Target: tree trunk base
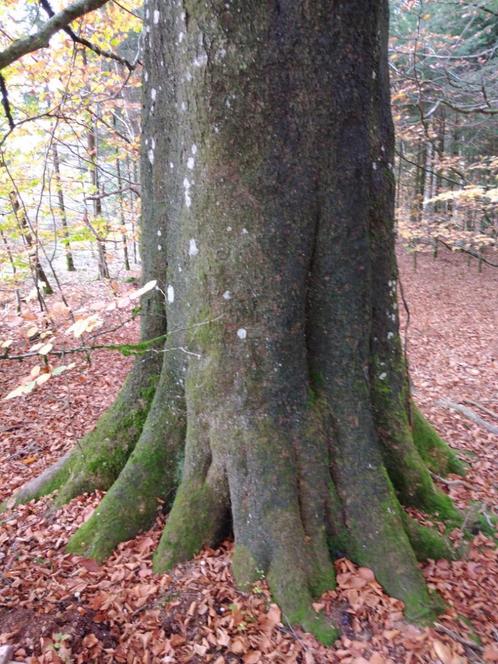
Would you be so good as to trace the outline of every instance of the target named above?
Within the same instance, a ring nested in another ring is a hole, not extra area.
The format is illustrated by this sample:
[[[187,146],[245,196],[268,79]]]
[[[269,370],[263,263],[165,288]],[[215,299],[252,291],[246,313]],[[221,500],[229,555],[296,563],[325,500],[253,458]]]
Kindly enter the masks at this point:
[[[236,418],[224,429],[214,413],[199,414],[197,420],[211,422],[207,430],[198,424],[188,432],[184,472],[153,563],[157,574],[193,557],[204,546],[214,547],[234,531],[236,544],[233,557],[233,571],[237,586],[246,591],[265,577],[289,624],[300,624],[325,644],[337,639],[338,629],[312,610],[312,601],[335,585],[333,558],[344,555],[361,565],[371,568],[386,591],[404,602],[407,620],[420,623],[432,621],[442,604],[429,594],[415,560],[457,557],[447,540],[434,530],[420,525],[402,510],[380,456],[368,444],[353,465],[342,461],[339,455],[332,464],[332,476],[323,456],[323,421],[328,413],[322,399],[313,400],[307,424],[283,430],[260,422],[250,429]],[[16,494],[16,502],[24,502],[59,488],[58,505],[85,491],[110,489],[98,507],[70,540],[67,551],[102,561],[119,544],[151,526],[161,504],[171,505],[179,481],[185,435],[186,414],[183,393],[171,374],[164,370],[156,390],[151,389],[130,414],[127,386],[79,448]],[[230,432],[232,440],[262,441],[265,456],[250,458],[252,449],[239,442],[242,457],[226,465],[226,454],[219,452]],[[438,516],[447,516],[452,525],[461,518],[448,497],[430,490],[431,496],[440,495],[442,503],[431,504]],[[431,429],[432,439],[440,451],[446,446]],[[418,430],[430,427],[418,413]],[[198,436],[206,437],[199,453]],[[360,442],[355,438],[352,443],[356,449]],[[449,459],[449,452],[437,458]]]

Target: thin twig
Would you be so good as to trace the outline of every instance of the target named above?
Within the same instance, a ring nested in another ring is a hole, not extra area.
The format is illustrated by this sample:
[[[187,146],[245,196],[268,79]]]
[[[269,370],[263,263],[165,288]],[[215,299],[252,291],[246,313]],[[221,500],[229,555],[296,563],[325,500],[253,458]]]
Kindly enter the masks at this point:
[[[130,72],[137,66],[131,63],[126,59],[121,57],[114,53],[101,48],[82,37],[78,35],[68,26],[62,29],[74,42],[84,46],[98,55],[104,57],[114,60],[126,66]],[[41,5],[51,19],[55,14],[48,0],[39,0]]]
[[[478,402],[470,399],[465,399],[464,398],[463,403],[467,403],[476,407],[487,414],[491,417],[498,420],[498,413],[495,412],[485,407],[485,406]]]
[[[443,399],[436,402],[441,406],[446,407],[452,410],[459,412],[472,421],[486,429],[493,434],[498,435],[498,426],[490,423],[485,420],[469,408],[460,404],[447,399]]]
[[[481,653],[483,652],[483,648],[475,642],[469,640],[462,637],[456,632],[448,628],[444,625],[438,622],[434,623],[434,629],[449,636],[458,642]]]

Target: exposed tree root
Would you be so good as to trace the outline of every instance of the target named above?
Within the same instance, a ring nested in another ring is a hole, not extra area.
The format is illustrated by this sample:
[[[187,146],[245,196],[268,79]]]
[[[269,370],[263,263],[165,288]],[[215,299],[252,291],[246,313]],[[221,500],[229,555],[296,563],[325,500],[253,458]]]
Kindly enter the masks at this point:
[[[110,554],[117,544],[133,537],[139,532],[150,527],[157,513],[159,501],[171,502],[176,486],[179,464],[182,457],[185,427],[185,410],[182,396],[169,372],[164,370],[140,437],[123,470],[89,520],[82,525],[69,541],[68,551],[102,560]]]
[[[69,470],[71,451],[69,451],[48,468],[40,475],[31,480],[21,487],[8,499],[0,505],[0,512],[19,504],[23,504],[47,494],[58,488],[67,478],[69,474]]]
[[[438,533],[435,529],[423,526],[404,512],[402,512],[402,518],[404,527],[418,561],[425,561],[429,559],[437,560],[443,558],[451,560],[459,558],[458,553],[444,536]]]
[[[152,369],[157,369],[157,363],[143,363],[137,360],[115,401],[101,416],[93,429],[71,450],[39,476],[22,487],[5,503],[4,507],[27,502],[59,490],[54,504],[62,505],[79,495],[99,489],[107,490],[118,477],[139,437],[154,394],[157,378]]]
[[[413,422],[413,436],[414,442],[422,458],[427,465],[429,469],[436,473],[444,476],[449,473],[455,473],[463,476],[465,473],[465,465],[457,458],[456,454],[439,436],[434,429],[427,421],[416,406],[412,406]]]

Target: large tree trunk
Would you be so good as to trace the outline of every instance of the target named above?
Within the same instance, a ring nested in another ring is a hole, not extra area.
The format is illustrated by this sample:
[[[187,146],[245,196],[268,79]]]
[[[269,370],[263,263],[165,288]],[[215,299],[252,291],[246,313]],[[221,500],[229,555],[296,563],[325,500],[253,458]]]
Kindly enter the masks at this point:
[[[161,498],[171,510],[154,562],[158,572],[192,556],[204,545],[214,545],[233,529],[235,548],[233,564],[236,581],[246,587],[264,575],[290,622],[300,623],[326,641],[335,635],[311,610],[312,598],[334,585],[332,557],[344,554],[373,569],[386,590],[403,600],[411,619],[430,618],[433,608],[415,557],[451,555],[444,539],[408,518],[400,504],[416,506],[455,525],[461,519],[448,497],[434,488],[428,468],[460,470],[457,460],[417,411],[412,413],[406,367],[399,336],[393,226],[393,141],[387,63],[387,2],[350,0],[214,2],[155,0],[147,9],[144,98],[145,106],[142,169],[144,255],[150,275],[166,281],[168,333],[158,387],[134,452],[93,516],[73,535],[69,549],[102,560],[119,542],[150,526]],[[178,488],[178,468],[185,446],[183,468]]]

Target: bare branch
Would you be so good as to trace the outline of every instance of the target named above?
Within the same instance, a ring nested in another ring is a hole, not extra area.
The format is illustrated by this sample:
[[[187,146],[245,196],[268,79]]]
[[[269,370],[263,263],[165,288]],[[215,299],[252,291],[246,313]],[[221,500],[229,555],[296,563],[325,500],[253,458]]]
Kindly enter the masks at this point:
[[[0,86],[1,100],[8,123],[11,131],[14,129],[15,125],[11,110],[7,89],[4,77],[0,74]]]
[[[456,247],[457,250],[467,254],[487,265],[493,267],[498,267],[498,263],[494,263],[485,258],[482,254],[478,253],[466,248],[462,247]],[[436,237],[435,240],[449,250],[453,252],[456,249],[438,237]]]
[[[100,48],[86,39],[79,36],[69,27],[63,28],[63,30],[74,42],[84,46],[100,56],[112,59],[126,66],[130,72],[137,66],[131,63],[126,59],[119,56],[112,52]],[[40,3],[51,19],[55,14],[48,0],[40,0]]]
[[[8,47],[4,50],[0,52],[0,70],[11,64],[27,54],[49,46],[50,39],[55,33],[68,27],[71,22],[103,6],[109,0],[77,0],[72,3],[49,19],[41,29],[33,35],[29,35],[16,40]]]

